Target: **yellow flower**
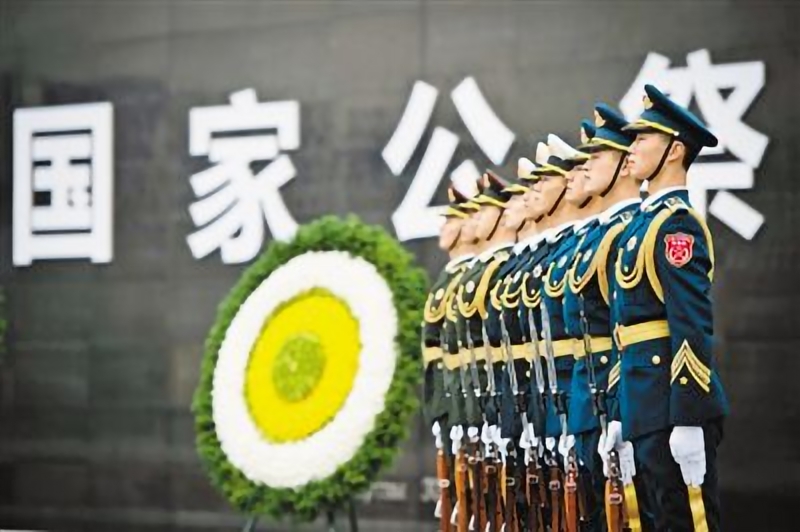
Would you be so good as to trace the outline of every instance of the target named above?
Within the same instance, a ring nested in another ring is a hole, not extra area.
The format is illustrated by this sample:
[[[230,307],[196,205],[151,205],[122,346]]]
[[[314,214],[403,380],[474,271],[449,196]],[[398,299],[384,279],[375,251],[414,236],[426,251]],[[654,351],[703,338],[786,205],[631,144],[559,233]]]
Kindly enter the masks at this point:
[[[358,323],[347,305],[326,289],[314,289],[297,295],[276,309],[267,319],[250,355],[245,382],[245,393],[251,417],[266,439],[275,443],[281,443],[301,440],[320,430],[335,416],[349,395],[358,369],[358,361],[361,348]]]

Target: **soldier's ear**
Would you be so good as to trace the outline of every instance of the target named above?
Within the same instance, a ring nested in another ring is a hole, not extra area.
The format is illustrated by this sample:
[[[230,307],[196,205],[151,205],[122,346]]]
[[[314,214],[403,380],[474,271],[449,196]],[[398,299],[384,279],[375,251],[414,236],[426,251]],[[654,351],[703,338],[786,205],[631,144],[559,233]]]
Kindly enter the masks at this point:
[[[670,148],[670,151],[667,158],[667,161],[670,162],[676,161],[682,164],[682,162],[686,153],[686,147],[684,143],[679,141],[675,141]]]
[[[625,161],[622,162],[622,167],[620,168],[619,175],[620,178],[627,178],[631,176],[629,167],[628,154],[621,153],[621,157],[625,158]]]

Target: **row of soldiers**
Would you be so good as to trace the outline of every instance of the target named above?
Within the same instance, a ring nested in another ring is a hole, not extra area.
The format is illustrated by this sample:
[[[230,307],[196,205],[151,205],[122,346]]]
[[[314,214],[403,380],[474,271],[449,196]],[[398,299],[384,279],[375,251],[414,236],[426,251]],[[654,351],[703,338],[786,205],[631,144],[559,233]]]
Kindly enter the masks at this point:
[[[604,103],[595,107],[595,120],[581,123],[581,144],[575,149],[553,134],[537,146],[535,162],[520,158],[517,180],[506,180],[488,170],[478,184],[476,196],[467,198],[451,187],[439,244],[451,258],[431,289],[424,311],[425,410],[436,440],[440,499],[436,509],[441,532],[546,532],[589,530],[720,530],[716,454],[728,405],[712,358],[713,326],[710,292],[714,268],[714,249],[707,225],[689,203],[685,173],[703,147],[716,145],[716,138],[699,119],[648,84],[643,114],[631,124]],[[645,181],[649,195],[639,199]]]

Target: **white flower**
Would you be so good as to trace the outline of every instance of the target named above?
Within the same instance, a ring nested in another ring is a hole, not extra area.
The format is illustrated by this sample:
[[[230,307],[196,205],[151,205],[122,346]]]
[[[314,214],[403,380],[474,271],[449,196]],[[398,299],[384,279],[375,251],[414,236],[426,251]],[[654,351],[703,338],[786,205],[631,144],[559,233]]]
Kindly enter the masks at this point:
[[[294,258],[274,271],[244,302],[231,322],[220,348],[213,378],[212,408],[216,431],[222,449],[229,461],[251,480],[272,487],[300,487],[311,481],[326,478],[354,456],[374,426],[376,418],[384,409],[385,396],[392,381],[398,354],[395,343],[398,321],[391,290],[386,282],[371,263],[345,252],[331,251],[327,252],[309,252]],[[245,378],[250,354],[265,322],[277,307],[296,296],[313,288],[324,288],[345,303],[358,323],[361,346],[356,373],[352,388],[340,409],[329,423],[303,440],[286,443],[274,443],[266,440],[251,417],[245,395]]]

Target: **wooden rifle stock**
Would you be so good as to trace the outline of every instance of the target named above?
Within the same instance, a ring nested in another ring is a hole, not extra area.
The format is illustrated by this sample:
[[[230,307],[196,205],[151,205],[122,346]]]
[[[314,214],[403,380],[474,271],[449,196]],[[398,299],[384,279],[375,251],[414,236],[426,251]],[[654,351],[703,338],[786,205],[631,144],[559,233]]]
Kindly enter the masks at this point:
[[[467,488],[468,478],[466,458],[463,450],[459,450],[456,456],[455,462],[456,466],[455,481],[457,505],[457,532],[468,532],[469,507],[467,497]]]
[[[450,521],[452,510],[452,504],[450,496],[450,480],[449,469],[446,456],[443,450],[439,449],[437,453],[437,473],[440,492],[440,523],[439,532],[452,532]]]
[[[515,458],[510,455],[504,469],[505,503],[504,511],[505,517],[506,532],[518,532],[518,521],[516,513],[516,480],[514,472]]]
[[[488,459],[485,463],[486,492],[487,508],[487,518],[489,525],[489,532],[500,532],[503,521],[503,516],[500,491],[498,481],[498,466],[496,462],[489,462]]]
[[[471,494],[472,494],[473,517],[475,521],[475,531],[485,531],[486,521],[486,512],[484,494],[484,485],[482,472],[483,462],[480,455],[479,443],[471,444],[472,452],[468,460],[472,470],[473,482]]]
[[[568,459],[566,475],[564,486],[564,500],[565,528],[567,532],[578,532],[578,474],[577,465],[573,454]]]
[[[526,484],[526,494],[528,505],[528,513],[527,532],[545,532],[545,525],[544,520],[546,499],[545,488],[542,476],[542,472],[534,458],[533,458],[527,467]]]
[[[608,529],[609,532],[624,532],[630,530],[625,505],[624,489],[620,471],[619,458],[617,452],[612,450],[609,454],[609,477],[606,482],[605,491],[605,506]]]
[[[564,508],[562,500],[563,475],[554,459],[549,471],[550,476],[549,487],[551,498],[551,532],[561,532],[562,519]]]

